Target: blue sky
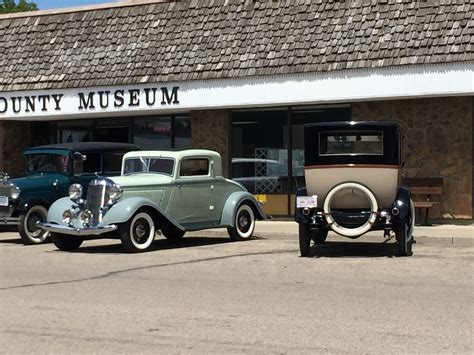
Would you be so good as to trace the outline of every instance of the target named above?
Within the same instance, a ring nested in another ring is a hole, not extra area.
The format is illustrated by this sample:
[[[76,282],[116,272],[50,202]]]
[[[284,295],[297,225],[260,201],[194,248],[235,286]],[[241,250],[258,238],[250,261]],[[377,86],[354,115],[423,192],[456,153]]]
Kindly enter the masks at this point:
[[[71,7],[89,5],[93,4],[108,3],[115,2],[118,0],[61,0],[28,0],[35,3],[36,3],[40,10],[45,10],[58,8]]]

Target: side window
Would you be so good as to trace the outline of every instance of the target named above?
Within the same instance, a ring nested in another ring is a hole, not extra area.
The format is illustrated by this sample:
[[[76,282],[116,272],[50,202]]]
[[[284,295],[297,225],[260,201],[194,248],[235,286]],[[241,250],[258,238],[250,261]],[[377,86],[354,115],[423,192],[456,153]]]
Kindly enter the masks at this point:
[[[106,173],[120,173],[121,169],[122,158],[124,154],[124,152],[104,152],[102,156],[103,164],[103,172]]]
[[[99,153],[87,153],[86,155],[86,159],[83,163],[83,173],[91,173],[102,172],[101,167],[101,154]]]
[[[209,175],[209,159],[198,158],[196,159],[186,159],[181,161],[180,170],[180,176],[205,176]]]

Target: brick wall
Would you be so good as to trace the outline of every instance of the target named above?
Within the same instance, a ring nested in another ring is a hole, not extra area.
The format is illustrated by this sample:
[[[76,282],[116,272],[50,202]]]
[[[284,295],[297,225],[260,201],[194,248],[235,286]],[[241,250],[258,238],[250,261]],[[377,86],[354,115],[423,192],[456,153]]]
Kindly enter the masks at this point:
[[[404,174],[409,177],[422,177],[439,176],[444,178],[442,203],[430,209],[430,216],[434,218],[451,219],[472,219],[472,139],[473,97],[446,97],[444,98],[416,99],[353,103],[352,107],[354,120],[382,120],[399,122],[404,133],[403,154],[405,165]]]
[[[30,129],[31,125],[30,122],[6,121],[4,122],[0,122],[0,172],[7,172],[10,177],[17,177],[25,175],[25,161],[22,153],[30,144]]]
[[[221,154],[223,167],[223,175],[227,177],[229,176],[229,169],[228,165],[229,153],[229,110],[204,110],[202,111],[192,111],[190,115],[191,117],[192,141],[192,147],[206,149],[215,150]]]

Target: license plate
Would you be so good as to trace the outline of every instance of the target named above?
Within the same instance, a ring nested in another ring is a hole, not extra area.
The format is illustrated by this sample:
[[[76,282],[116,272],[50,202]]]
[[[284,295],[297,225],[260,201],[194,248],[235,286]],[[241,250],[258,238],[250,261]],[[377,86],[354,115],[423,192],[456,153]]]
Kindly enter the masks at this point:
[[[316,208],[317,206],[317,196],[315,195],[311,196],[297,196],[297,208],[306,208],[304,207],[311,208]]]
[[[8,206],[9,198],[6,196],[0,196],[0,206]]]

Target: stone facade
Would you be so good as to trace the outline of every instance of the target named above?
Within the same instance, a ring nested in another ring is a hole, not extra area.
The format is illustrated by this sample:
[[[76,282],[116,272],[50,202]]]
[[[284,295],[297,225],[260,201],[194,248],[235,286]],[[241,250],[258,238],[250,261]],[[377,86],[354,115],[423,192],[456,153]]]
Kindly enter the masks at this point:
[[[472,219],[472,149],[473,97],[446,97],[442,98],[416,99],[352,103],[352,115],[354,120],[382,120],[398,122],[401,126],[404,136],[403,147],[403,157],[405,164],[403,174],[408,177],[443,177],[444,183],[440,204],[430,209],[430,217],[441,219]]]
[[[191,111],[192,146],[194,148],[198,148],[215,150],[221,154],[223,167],[223,175],[227,177],[229,176],[229,126],[229,110],[204,110],[202,111]]]
[[[0,122],[0,172],[4,172],[8,173],[10,177],[17,177],[24,176],[26,172],[25,169],[25,161],[22,154],[24,150],[30,146],[31,137],[30,136],[30,131],[31,123],[29,122],[9,121]]]

